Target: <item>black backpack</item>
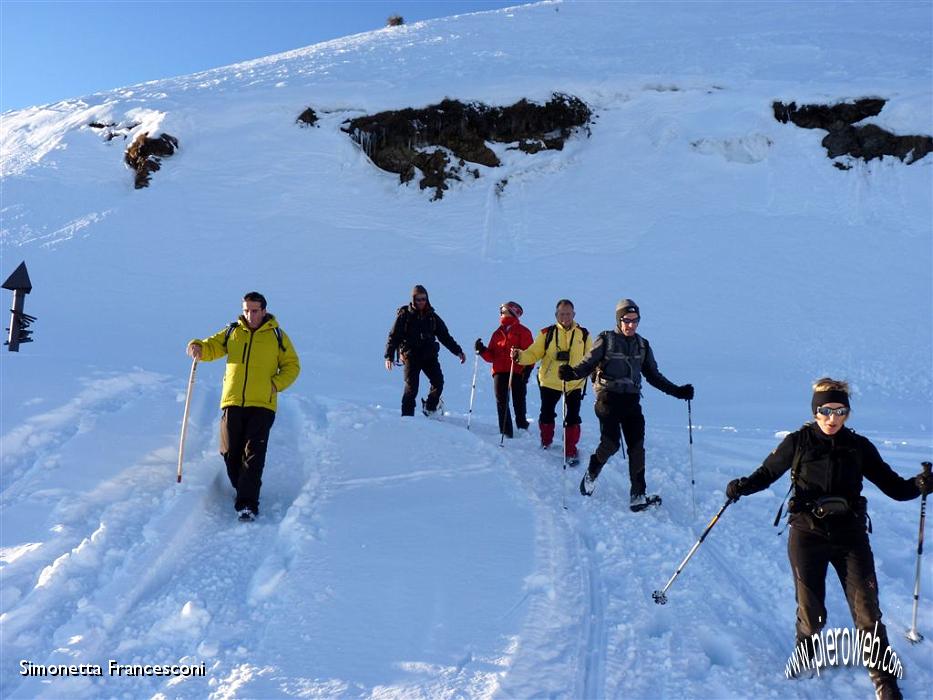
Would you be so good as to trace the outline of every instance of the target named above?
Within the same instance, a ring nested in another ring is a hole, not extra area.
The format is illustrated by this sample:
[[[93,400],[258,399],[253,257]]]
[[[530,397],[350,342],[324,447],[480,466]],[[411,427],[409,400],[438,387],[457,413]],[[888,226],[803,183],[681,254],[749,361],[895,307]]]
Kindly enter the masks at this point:
[[[629,366],[631,377],[631,383],[637,388],[639,395],[641,392],[641,366],[644,362],[647,355],[648,343],[641,335],[636,335],[637,340],[638,356],[640,362],[638,371],[633,367],[629,356],[621,356]],[[616,331],[606,331],[600,334],[606,337],[606,347],[604,361],[606,356],[617,354],[616,347]],[[602,367],[602,362],[593,370],[592,379],[595,387],[603,376]],[[606,381],[616,381],[614,379]]]

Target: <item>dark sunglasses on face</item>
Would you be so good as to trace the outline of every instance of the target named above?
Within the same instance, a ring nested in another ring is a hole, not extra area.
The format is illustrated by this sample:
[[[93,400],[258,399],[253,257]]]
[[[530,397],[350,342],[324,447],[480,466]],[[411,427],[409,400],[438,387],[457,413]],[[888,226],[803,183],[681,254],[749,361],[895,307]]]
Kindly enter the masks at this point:
[[[834,415],[840,417],[846,416],[849,412],[849,408],[845,407],[833,408],[822,406],[817,409],[817,414],[827,417]]]
[[[628,319],[624,318],[620,319],[621,324],[628,325],[637,325],[640,321],[640,317],[637,317],[633,319]]]
[[[427,297],[425,296],[418,296],[414,297],[414,302],[423,302],[427,301]]]

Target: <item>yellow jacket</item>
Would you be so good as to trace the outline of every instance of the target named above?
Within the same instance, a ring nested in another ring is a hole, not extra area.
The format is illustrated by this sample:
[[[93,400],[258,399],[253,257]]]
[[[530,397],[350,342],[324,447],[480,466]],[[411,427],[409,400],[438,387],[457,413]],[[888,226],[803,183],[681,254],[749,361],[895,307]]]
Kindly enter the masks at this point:
[[[555,331],[547,348],[545,349],[547,333],[550,327],[542,329],[531,345],[519,354],[518,363],[524,365],[531,365],[537,362],[541,362],[538,372],[538,381],[540,385],[559,391],[563,391],[563,383],[558,374],[558,367],[567,362],[559,362],[556,357],[558,351],[570,350],[569,364],[578,365],[590,350],[592,342],[588,331],[575,322],[570,330],[566,330],[559,324],[555,324]],[[583,387],[586,378],[567,382],[566,387],[568,391]]]
[[[284,350],[279,347],[279,339],[275,331],[280,326],[274,316],[268,314],[260,327],[254,331],[250,330],[244,318],[240,317],[236,327],[228,333],[228,327],[205,339],[190,341],[202,347],[202,361],[213,361],[226,355],[227,359],[221,402],[221,409],[228,406],[259,407],[275,411],[277,406],[277,393],[289,387],[299,375],[300,365],[294,346],[284,331],[278,330]]]

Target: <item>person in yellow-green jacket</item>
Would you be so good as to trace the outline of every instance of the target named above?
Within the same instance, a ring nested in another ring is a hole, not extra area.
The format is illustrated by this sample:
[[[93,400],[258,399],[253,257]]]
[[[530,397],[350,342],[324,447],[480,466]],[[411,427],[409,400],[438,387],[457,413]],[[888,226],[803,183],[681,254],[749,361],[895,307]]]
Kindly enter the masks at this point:
[[[242,314],[237,321],[210,337],[189,341],[187,354],[198,361],[210,361],[226,357],[226,365],[221,402],[220,450],[225,463],[229,479],[236,492],[235,508],[241,521],[254,521],[259,511],[259,496],[269,433],[274,422],[278,393],[289,387],[299,375],[300,365],[294,346],[273,315],[266,311],[267,302],[263,294],[253,291],[243,297]]]
[[[579,463],[577,446],[581,433],[580,409],[585,379],[565,382],[559,378],[558,369],[562,365],[579,363],[591,348],[589,332],[575,322],[574,304],[568,298],[557,301],[555,316],[557,323],[542,329],[532,344],[522,352],[516,347],[512,353],[513,359],[521,365],[531,365],[539,361],[538,378],[541,400],[539,423],[541,447],[546,449],[551,446],[555,432],[556,408],[565,391],[567,413],[564,425],[566,433],[565,459],[569,465],[574,466]]]

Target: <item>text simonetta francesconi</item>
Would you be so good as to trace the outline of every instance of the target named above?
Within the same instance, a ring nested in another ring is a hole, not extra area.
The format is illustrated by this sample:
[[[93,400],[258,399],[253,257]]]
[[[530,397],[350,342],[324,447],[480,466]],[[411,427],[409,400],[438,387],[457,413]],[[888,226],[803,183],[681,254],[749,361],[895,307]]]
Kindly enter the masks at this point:
[[[51,665],[35,664],[27,660],[20,660],[20,675],[34,677],[105,676],[139,677],[154,676],[179,676],[202,677],[206,675],[206,664],[203,662],[195,664],[124,664],[111,659],[105,665],[93,664],[55,664]]]

